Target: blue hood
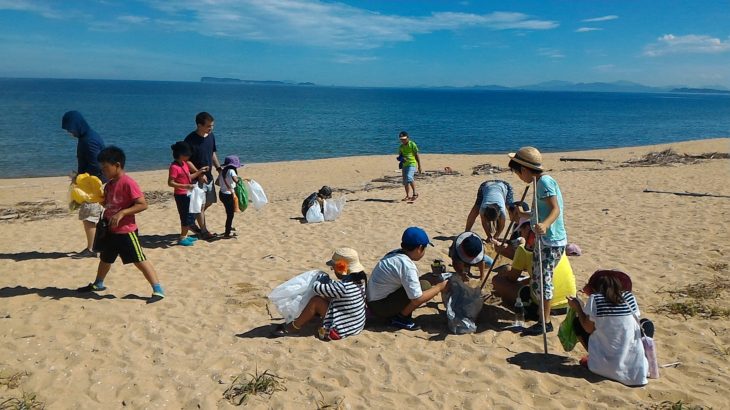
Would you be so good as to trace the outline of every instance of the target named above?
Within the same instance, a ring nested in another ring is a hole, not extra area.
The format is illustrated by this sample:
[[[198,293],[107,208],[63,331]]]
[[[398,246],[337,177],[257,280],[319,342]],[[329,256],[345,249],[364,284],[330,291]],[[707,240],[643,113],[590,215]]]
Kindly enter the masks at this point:
[[[104,143],[100,136],[92,129],[89,126],[86,121],[80,113],[76,111],[70,111],[65,113],[62,119],[62,128],[71,133],[78,139],[77,147],[78,173],[88,173],[96,176],[105,181],[105,179],[102,174],[100,165],[97,158],[100,152],[104,147]]]

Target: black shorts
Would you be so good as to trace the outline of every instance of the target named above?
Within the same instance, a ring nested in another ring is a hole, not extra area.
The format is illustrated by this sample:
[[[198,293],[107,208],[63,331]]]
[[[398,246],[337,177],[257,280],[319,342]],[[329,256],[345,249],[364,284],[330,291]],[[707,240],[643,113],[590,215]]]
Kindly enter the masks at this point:
[[[196,214],[191,214],[189,211],[190,201],[190,197],[184,194],[175,194],[174,196],[178,213],[180,218],[181,226],[192,226],[195,222],[195,218]]]
[[[377,316],[383,318],[390,318],[398,314],[411,302],[404,288],[401,287],[381,300],[371,301],[367,305],[371,312]],[[422,279],[420,283],[422,290],[426,290],[431,288],[431,284],[427,281]]]
[[[138,232],[134,231],[126,234],[117,234],[109,233],[102,241],[100,256],[101,261],[107,263],[114,263],[118,255],[121,256],[122,262],[125,264],[141,262],[145,261],[146,259],[139,241]]]

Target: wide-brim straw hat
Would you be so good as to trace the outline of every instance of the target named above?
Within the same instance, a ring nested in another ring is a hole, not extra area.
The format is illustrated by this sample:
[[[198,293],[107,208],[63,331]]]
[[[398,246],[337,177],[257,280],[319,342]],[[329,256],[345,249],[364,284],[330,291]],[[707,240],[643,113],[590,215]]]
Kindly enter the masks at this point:
[[[519,164],[528,168],[541,171],[544,170],[542,163],[542,155],[535,147],[521,147],[516,153],[509,153],[508,155],[510,159]]]
[[[344,248],[337,248],[334,252],[330,260],[325,263],[330,266],[334,266],[338,260],[343,260],[347,262],[348,266],[348,273],[361,272],[365,270],[362,264],[360,263],[358,253],[354,249],[350,248],[342,247]]]

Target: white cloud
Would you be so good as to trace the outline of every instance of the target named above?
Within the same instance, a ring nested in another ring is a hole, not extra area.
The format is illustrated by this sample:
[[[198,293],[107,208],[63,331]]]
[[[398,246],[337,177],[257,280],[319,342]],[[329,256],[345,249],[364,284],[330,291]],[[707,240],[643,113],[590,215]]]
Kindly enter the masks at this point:
[[[63,14],[56,11],[45,2],[36,0],[27,0],[23,1],[13,0],[0,0],[0,10],[8,10],[28,12],[42,15],[44,17],[54,19],[62,18]]]
[[[549,48],[541,48],[537,51],[539,56],[547,57],[553,59],[557,59],[564,58],[565,56],[560,50]]]
[[[579,33],[595,31],[599,31],[603,30],[603,28],[591,27],[581,27],[574,31]]]
[[[681,36],[676,36],[672,34],[667,34],[658,38],[657,42],[649,44],[645,47],[643,55],[651,57],[656,57],[669,54],[682,53],[696,53],[713,54],[726,52],[730,51],[730,39],[725,41],[705,35],[700,35],[692,34]]]
[[[134,24],[141,24],[148,23],[151,19],[145,16],[128,15],[124,15],[122,16],[117,17],[117,20],[123,23]]]
[[[544,30],[556,28],[559,24],[554,21],[536,19],[522,13],[510,12],[495,12],[487,14],[480,14],[453,12],[438,12],[425,16],[406,16],[382,14],[340,3],[330,3],[314,0],[224,0],[203,2],[198,0],[184,0],[173,3],[160,0],[150,0],[152,6],[168,15],[166,24],[177,21],[176,29],[193,30],[203,35],[231,37],[247,40],[316,46],[339,49],[373,49],[388,43],[412,41],[415,35],[477,27],[493,30]]]
[[[583,22],[599,22],[606,21],[615,20],[619,18],[619,16],[615,15],[608,15],[604,16],[580,20]]]
[[[334,57],[333,62],[341,64],[354,64],[368,62],[378,60],[378,58],[374,56],[362,56],[346,54],[339,54]]]

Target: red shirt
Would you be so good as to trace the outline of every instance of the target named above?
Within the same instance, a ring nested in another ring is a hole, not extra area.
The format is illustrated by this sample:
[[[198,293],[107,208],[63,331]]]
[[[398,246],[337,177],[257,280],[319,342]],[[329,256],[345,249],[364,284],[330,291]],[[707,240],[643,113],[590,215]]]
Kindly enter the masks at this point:
[[[170,165],[169,172],[169,177],[175,182],[181,184],[192,184],[190,177],[190,172],[189,167],[186,161],[182,161],[182,165],[175,161]],[[188,192],[188,190],[184,188],[174,188],[174,195],[186,195]]]
[[[104,219],[109,220],[120,211],[134,205],[134,201],[143,196],[143,194],[138,184],[130,177],[126,173],[124,175],[107,183],[104,189],[105,199],[105,206]],[[136,231],[137,227],[134,215],[125,215],[116,227],[110,227],[111,232],[117,234],[123,234]]]

